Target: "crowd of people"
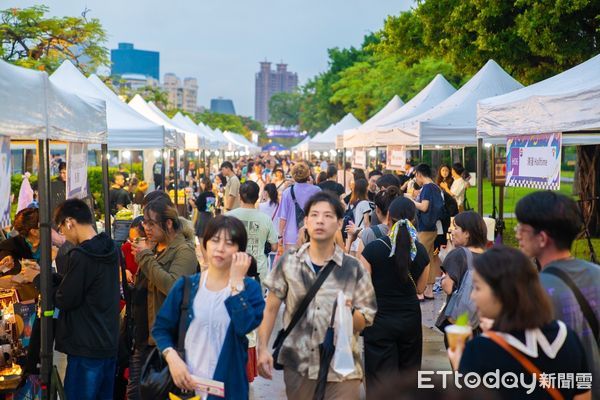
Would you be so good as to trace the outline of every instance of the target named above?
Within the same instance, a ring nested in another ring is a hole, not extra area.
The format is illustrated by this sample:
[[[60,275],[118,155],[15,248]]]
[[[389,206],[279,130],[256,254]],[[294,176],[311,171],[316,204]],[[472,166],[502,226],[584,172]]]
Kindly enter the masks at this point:
[[[91,212],[84,201],[70,199],[58,204],[53,223],[70,244],[65,268],[55,274],[54,300],[60,310],[56,327],[56,348],[68,355],[65,386],[68,399],[143,399],[153,394],[146,369],[152,357],[164,359],[175,389],[209,398],[245,399],[249,397],[249,384],[258,376],[272,380],[274,369],[282,369],[287,398],[359,399],[361,384],[366,383],[366,398],[375,398],[408,375],[416,382],[423,356],[421,303],[446,294],[446,301],[435,325],[442,331],[466,314],[472,333],[467,343],[447,347],[451,368],[462,373],[536,373],[571,378],[571,385],[535,385],[532,398],[600,398],[600,360],[598,326],[600,315],[600,266],[572,257],[570,247],[583,228],[577,204],[567,196],[547,191],[536,192],[519,199],[515,212],[519,223],[515,232],[520,250],[491,245],[483,217],[469,209],[465,194],[470,182],[461,163],[437,166],[437,177],[429,164],[410,165],[401,171],[364,170],[324,162],[320,164],[261,155],[222,163],[218,171],[192,170],[180,182],[193,192],[182,214],[166,191],[156,190],[138,196],[140,182],[117,172],[111,189],[110,212],[114,215],[130,203],[139,204],[144,214],[131,222],[128,240],[116,243],[92,228]],[[0,243],[0,265],[4,275],[25,273],[18,262],[35,256],[39,228],[31,217],[16,237]],[[347,361],[343,368],[326,350],[334,326],[338,337],[348,334]],[[503,399],[525,398],[527,387],[500,387],[496,392]],[[283,327],[271,348],[271,338],[283,305]],[[349,324],[337,323],[338,314],[346,316]],[[24,278],[37,284],[34,272]]]

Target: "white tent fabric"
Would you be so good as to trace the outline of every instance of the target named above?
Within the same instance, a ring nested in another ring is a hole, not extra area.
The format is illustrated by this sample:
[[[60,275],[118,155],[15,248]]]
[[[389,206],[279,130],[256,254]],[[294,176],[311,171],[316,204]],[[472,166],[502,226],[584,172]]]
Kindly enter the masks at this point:
[[[135,110],[151,121],[164,127],[165,131],[169,134],[165,136],[165,147],[170,148],[183,148],[183,140],[180,133],[177,132],[177,128],[167,119],[166,120],[162,117],[154,112],[153,108],[137,93],[130,101],[128,104]]]
[[[300,152],[302,150],[300,150],[311,138],[310,136],[306,136],[303,140],[291,148],[292,151],[296,152]],[[320,134],[319,132],[318,134]]]
[[[409,119],[400,122],[394,129],[392,133],[395,137],[395,144],[402,145],[440,145],[444,146],[461,145],[476,145],[476,130],[477,102],[482,99],[510,92],[524,87],[509,75],[494,60],[489,60],[465,85],[452,95],[432,109]]]
[[[0,134],[17,139],[30,140],[46,139],[90,143],[106,143],[107,138],[106,115],[106,104],[102,99],[82,98],[59,87],[50,81],[46,73],[15,66],[0,60]]]
[[[348,130],[344,134],[344,139],[346,139],[346,134],[351,143],[354,137],[358,138],[364,136],[364,134],[370,132],[378,126],[380,122],[388,117],[392,114],[399,110],[404,104],[400,97],[394,94],[394,97],[380,110],[363,124],[357,128]],[[344,147],[349,147],[344,143]]]
[[[600,54],[589,60],[557,75],[513,92],[479,101],[477,115],[477,129],[478,137],[503,137],[510,135],[595,130],[600,130]],[[600,134],[579,132],[575,134],[563,135],[563,144],[600,144]]]
[[[147,103],[154,113],[173,126],[177,134],[176,138],[177,148],[182,149],[191,149],[193,150],[198,149],[198,140],[197,135],[187,131],[183,128],[177,124],[172,121],[167,115],[162,112],[163,111],[151,101]]]
[[[344,131],[356,128],[362,124],[350,113],[349,113],[337,123],[331,126],[321,134],[314,137],[307,143],[307,149],[302,148],[301,151],[327,151],[336,148],[336,138],[338,134],[342,134]]]
[[[209,149],[226,149],[229,142],[221,135],[219,135],[208,126],[201,122],[197,125],[203,133],[209,138],[208,145]]]
[[[209,142],[210,138],[205,132],[201,130],[199,126],[194,123],[188,116],[185,116],[178,111],[177,114],[171,119],[176,126],[180,126],[187,131],[193,133],[197,136],[197,142],[199,147],[206,147],[207,143]],[[185,140],[187,141],[187,135]],[[187,148],[187,142],[186,146]]]
[[[106,103],[106,113],[108,132],[108,148],[113,149],[131,149],[158,148],[162,147],[164,132],[162,127],[148,120],[125,104],[96,77],[105,90],[101,89],[99,84],[86,78],[70,61],[66,60],[61,65],[50,77],[51,81],[66,90],[86,98],[96,98],[103,99]],[[151,147],[139,147],[140,143],[143,146],[153,146]]]
[[[252,143],[247,139],[243,135],[227,131],[223,132],[223,134],[227,139],[234,143],[244,147],[246,151],[251,152],[260,152],[260,148]]]
[[[436,106],[456,92],[456,89],[439,73],[430,83],[402,107],[385,118],[378,121],[377,126],[365,134],[361,135],[353,135],[351,131],[344,134],[344,147],[348,148],[357,147],[371,147],[392,145],[397,144],[397,139],[393,133],[394,128],[398,126],[402,121],[426,112]]]

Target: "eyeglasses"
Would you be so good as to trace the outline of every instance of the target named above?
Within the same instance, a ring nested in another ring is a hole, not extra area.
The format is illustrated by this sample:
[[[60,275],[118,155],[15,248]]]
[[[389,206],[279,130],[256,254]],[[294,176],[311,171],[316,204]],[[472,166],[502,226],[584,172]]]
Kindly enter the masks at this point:
[[[539,233],[537,230],[529,226],[522,225],[521,223],[517,223],[517,224],[514,228],[514,232],[520,234],[528,232],[529,233],[535,234]]]
[[[160,223],[151,219],[143,219],[142,222],[142,226],[143,224],[144,228],[148,228],[152,229],[155,227],[159,227],[160,229]]]

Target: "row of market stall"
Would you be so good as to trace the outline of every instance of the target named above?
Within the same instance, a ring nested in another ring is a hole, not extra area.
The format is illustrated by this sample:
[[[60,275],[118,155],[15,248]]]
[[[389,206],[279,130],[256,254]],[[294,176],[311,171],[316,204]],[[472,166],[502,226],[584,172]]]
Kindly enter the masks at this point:
[[[94,74],[87,78],[67,60],[50,76],[45,72],[22,68],[0,61],[0,227],[9,226],[11,211],[11,147],[33,146],[37,148],[38,201],[40,212],[40,237],[41,345],[41,374],[43,398],[49,398],[53,360],[51,321],[55,316],[51,296],[51,233],[50,168],[51,146],[67,147],[67,198],[87,196],[87,150],[100,148],[102,158],[104,211],[109,209],[109,181],[108,168],[109,150],[130,150],[143,151],[144,158],[163,158],[163,177],[169,165],[170,152],[175,151],[174,161],[176,167],[179,160],[178,152],[187,151],[198,157],[225,156],[227,152],[241,154],[256,152],[261,150],[239,134],[212,129],[202,123],[198,124],[180,113],[170,119],[154,104],[136,95],[128,104],[123,101]],[[110,234],[110,215],[105,211],[104,228]]]
[[[482,212],[482,180],[483,146],[505,145],[509,153],[513,147],[517,150],[515,154],[508,154],[507,175],[519,170],[529,170],[532,176],[519,182],[520,186],[527,185],[538,188],[552,188],[560,171],[547,171],[551,168],[543,168],[546,160],[537,160],[546,156],[559,161],[561,145],[585,145],[600,144],[600,56],[595,56],[587,61],[557,75],[526,87],[514,79],[493,60],[489,60],[470,80],[457,90],[441,75],[437,76],[405,105],[396,95],[373,117],[361,124],[350,114],[315,137],[306,139],[292,150],[300,153],[325,155],[324,151],[335,155],[334,149],[343,149],[344,155],[351,156],[355,165],[364,162],[368,148],[385,148],[389,158],[403,159],[389,156],[397,149],[440,149],[478,147],[477,175],[479,194],[479,212]],[[533,165],[519,164],[519,159],[524,157]]]

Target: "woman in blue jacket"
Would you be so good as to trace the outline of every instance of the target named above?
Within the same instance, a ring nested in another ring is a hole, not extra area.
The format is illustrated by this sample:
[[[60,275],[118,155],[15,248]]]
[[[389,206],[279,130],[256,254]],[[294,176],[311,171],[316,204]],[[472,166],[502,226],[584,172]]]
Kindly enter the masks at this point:
[[[183,360],[175,350],[180,309],[183,297],[184,279],[180,278],[170,291],[158,314],[152,330],[152,335],[168,364],[174,383],[181,389],[193,391],[205,397],[206,393],[200,390],[197,378],[210,379],[224,383],[225,399],[248,399],[248,383],[246,370],[248,341],[246,335],[261,324],[265,304],[261,293],[260,284],[246,276],[253,259],[245,252],[248,239],[244,224],[233,216],[219,216],[208,223],[203,238],[208,260],[208,270],[191,276],[191,292],[185,340],[185,356]]]

